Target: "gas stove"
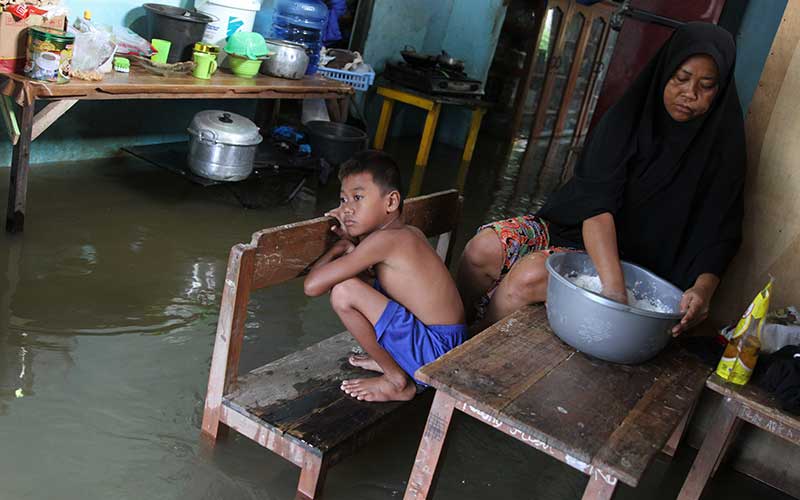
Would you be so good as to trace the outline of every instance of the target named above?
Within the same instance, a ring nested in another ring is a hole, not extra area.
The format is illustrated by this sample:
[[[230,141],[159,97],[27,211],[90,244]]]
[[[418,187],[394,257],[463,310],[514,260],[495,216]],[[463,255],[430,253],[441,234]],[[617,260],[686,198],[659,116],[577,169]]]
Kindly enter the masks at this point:
[[[407,87],[431,94],[436,94],[460,96],[480,96],[484,94],[483,85],[481,81],[471,79],[462,71],[437,65],[425,67],[402,62],[394,63],[387,61],[383,75],[386,79]]]

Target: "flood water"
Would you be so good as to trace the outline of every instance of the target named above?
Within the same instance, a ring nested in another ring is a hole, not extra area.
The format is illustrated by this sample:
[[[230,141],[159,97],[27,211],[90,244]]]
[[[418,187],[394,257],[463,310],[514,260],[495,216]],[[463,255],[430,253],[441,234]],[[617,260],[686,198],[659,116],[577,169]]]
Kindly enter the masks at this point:
[[[134,158],[34,167],[29,184],[26,232],[12,237],[0,231],[0,499],[292,499],[299,474],[297,467],[233,432],[208,455],[200,448],[200,423],[228,252],[233,243],[248,241],[255,230],[319,215],[336,204],[338,188],[334,183],[315,191],[305,190],[289,205],[245,210],[226,187],[203,188]],[[585,476],[459,413],[453,420],[433,499],[580,498],[586,483]],[[343,330],[325,298],[307,299],[298,281],[276,290],[257,291],[251,298],[242,363],[242,372],[295,351]],[[327,499],[401,499],[428,410],[417,403],[397,416],[394,430],[330,470],[325,488]],[[499,171],[498,144],[480,142],[467,187],[463,236],[490,217],[487,211],[510,180]],[[657,461],[640,489],[618,488],[617,498],[674,498],[695,454],[685,446],[674,462]],[[439,147],[434,152],[424,190],[428,192],[454,186],[460,151]],[[776,492],[738,474],[721,470],[713,496],[780,498]],[[395,141],[390,149],[411,166],[416,143]],[[8,169],[0,169],[0,196],[7,196]]]

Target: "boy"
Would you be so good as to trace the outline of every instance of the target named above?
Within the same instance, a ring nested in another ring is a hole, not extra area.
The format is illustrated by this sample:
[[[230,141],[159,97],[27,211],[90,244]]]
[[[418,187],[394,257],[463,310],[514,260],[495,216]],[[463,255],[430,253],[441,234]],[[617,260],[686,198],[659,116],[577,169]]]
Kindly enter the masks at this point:
[[[432,361],[461,343],[466,332],[463,305],[450,274],[421,231],[403,223],[399,168],[390,156],[379,151],[362,151],[340,166],[339,178],[341,182],[340,206],[329,214],[338,218],[339,227],[331,227],[342,238],[314,264],[304,283],[305,294],[316,297],[330,290],[332,306],[344,325],[366,352],[366,356],[350,356],[351,365],[382,373],[379,377],[343,381],[341,389],[351,396],[364,401],[411,400],[416,393],[416,387],[410,378],[419,367]],[[376,277],[374,288],[360,278],[372,269]]]

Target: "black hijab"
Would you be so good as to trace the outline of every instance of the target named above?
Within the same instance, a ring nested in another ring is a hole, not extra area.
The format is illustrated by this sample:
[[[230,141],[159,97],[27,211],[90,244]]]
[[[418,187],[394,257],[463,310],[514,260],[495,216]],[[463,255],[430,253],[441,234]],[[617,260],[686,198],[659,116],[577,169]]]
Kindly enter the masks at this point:
[[[699,275],[707,272],[720,276],[740,246],[743,211],[743,187],[745,172],[745,142],[742,112],[733,77],[736,50],[732,36],[722,28],[709,23],[689,23],[676,30],[617,103],[607,111],[591,133],[576,165],[574,177],[551,196],[538,214],[551,223],[551,244],[559,246],[582,246],[581,225],[584,220],[605,212],[614,214],[621,257],[646,267],[684,289],[690,287]],[[663,93],[666,83],[686,59],[699,53],[713,57],[719,72],[719,88],[711,107],[704,115],[683,123],[672,120],[663,105]]]

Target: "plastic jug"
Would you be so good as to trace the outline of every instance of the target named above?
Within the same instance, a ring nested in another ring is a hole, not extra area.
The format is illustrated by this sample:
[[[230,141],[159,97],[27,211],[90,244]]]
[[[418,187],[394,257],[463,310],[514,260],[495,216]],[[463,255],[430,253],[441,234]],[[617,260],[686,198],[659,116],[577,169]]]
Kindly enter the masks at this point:
[[[318,67],[323,35],[326,27],[328,16],[328,7],[320,0],[277,0],[274,7],[270,37],[300,43],[305,46],[310,60],[305,74],[309,75],[316,73]]]

